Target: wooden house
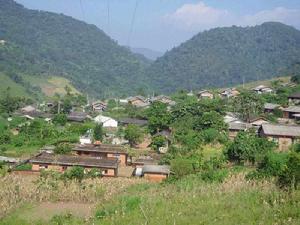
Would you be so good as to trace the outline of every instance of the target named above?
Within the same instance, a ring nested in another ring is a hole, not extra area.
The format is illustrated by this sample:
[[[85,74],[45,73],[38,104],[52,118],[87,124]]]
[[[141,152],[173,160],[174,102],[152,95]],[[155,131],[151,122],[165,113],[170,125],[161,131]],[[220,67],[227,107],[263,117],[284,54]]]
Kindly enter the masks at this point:
[[[228,125],[229,133],[229,137],[230,139],[234,139],[240,131],[245,131],[253,127],[252,126],[252,125],[248,123],[232,122],[228,124],[229,126]]]
[[[84,122],[87,118],[88,120],[88,114],[84,112],[71,112],[67,117],[68,121],[75,122]]]
[[[292,104],[297,104],[295,105],[300,104],[300,92],[295,92],[297,93],[294,93],[288,96],[289,103]]]
[[[300,137],[300,126],[292,126],[273,124],[263,124],[259,132],[260,136],[265,137],[272,141],[276,142],[280,151],[284,151],[289,149],[289,148],[293,143],[297,142]]]
[[[74,166],[78,166],[82,167],[87,170],[94,168],[101,170],[103,176],[109,176],[113,177],[117,176],[118,172],[118,160],[113,158],[105,158],[101,159],[93,157],[80,157],[72,155],[57,155],[50,153],[44,152],[30,159],[29,161],[32,165],[32,171],[37,172],[43,170],[52,170],[60,172],[63,172],[70,168]]]
[[[74,152],[78,155],[81,156],[85,156],[99,158],[115,158],[117,159],[119,164],[122,165],[127,165],[128,156],[128,152],[127,151],[123,146],[117,145],[99,144],[101,145],[79,145],[75,146],[72,150]]]
[[[203,91],[199,91],[197,94],[198,99],[212,99],[214,98],[214,94],[211,92],[207,90],[201,90]]]
[[[167,179],[170,174],[170,166],[162,165],[144,165],[142,169],[142,176],[148,180],[154,182],[160,182],[166,179]]]
[[[142,108],[144,107],[148,107],[150,105],[146,98],[145,98],[142,96],[134,96],[136,97],[132,97],[128,98],[128,104],[129,104],[133,106]]]
[[[95,112],[102,112],[106,110],[107,106],[108,105],[104,102],[100,101],[95,101],[97,102],[93,102],[92,105],[92,110]]]
[[[139,126],[146,126],[148,124],[148,120],[143,119],[129,118],[124,118],[119,120],[118,119],[119,124],[125,126],[129,125],[130,124],[136,125]]]
[[[177,103],[170,98],[170,97],[164,95],[160,95],[155,97],[154,97],[149,101],[154,102],[160,102],[168,105],[173,106]]]
[[[287,119],[293,119],[296,117],[293,115],[298,114],[300,113],[300,106],[291,106],[287,108],[284,108],[283,111],[283,117]]]
[[[273,113],[275,109],[279,109],[282,107],[278,104],[269,103],[265,103],[264,106],[264,112],[267,113]]]

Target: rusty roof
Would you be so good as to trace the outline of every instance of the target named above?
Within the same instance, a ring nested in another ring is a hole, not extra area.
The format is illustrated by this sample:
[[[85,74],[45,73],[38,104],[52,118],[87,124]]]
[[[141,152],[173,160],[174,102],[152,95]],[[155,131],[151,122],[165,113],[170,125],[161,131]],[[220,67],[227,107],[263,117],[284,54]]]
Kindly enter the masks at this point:
[[[100,159],[95,157],[82,157],[70,155],[56,155],[51,153],[47,153],[45,152],[29,160],[30,163],[51,164],[50,165],[72,166],[92,167],[97,168],[111,168],[115,169],[118,168],[118,159],[108,158],[104,159]]]

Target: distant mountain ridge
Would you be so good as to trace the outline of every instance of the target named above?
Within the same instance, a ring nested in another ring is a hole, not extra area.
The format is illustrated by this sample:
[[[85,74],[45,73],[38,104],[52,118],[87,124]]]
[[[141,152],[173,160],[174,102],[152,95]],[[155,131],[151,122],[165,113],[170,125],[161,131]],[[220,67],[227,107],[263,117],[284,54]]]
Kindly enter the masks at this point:
[[[162,52],[157,51],[146,48],[142,48],[132,47],[130,48],[133,53],[140,54],[153,61],[162,56],[163,56],[164,53]]]
[[[87,92],[95,96],[104,96],[128,94],[134,94],[139,88],[145,88],[145,83],[143,80],[144,62],[140,60],[137,56],[124,47],[119,46],[116,42],[109,37],[101,30],[94,25],[90,25],[65,15],[35,10],[30,10],[17,3],[12,0],[0,0],[0,40],[4,40],[5,44],[0,44],[0,70],[6,73],[28,74],[40,77],[55,76],[62,76],[70,80],[75,87],[84,92]]]
[[[259,26],[242,28],[234,26],[225,28],[218,28],[203,32],[196,35],[191,39],[177,47],[169,51],[153,63],[146,71],[146,76],[150,78],[149,82],[151,87],[156,87],[156,90],[166,93],[174,92],[179,89],[197,89],[211,87],[219,87],[230,86],[251,81],[269,79],[273,77],[285,75],[288,67],[299,60],[300,56],[300,31],[292,27],[280,23],[272,22],[268,22]]]

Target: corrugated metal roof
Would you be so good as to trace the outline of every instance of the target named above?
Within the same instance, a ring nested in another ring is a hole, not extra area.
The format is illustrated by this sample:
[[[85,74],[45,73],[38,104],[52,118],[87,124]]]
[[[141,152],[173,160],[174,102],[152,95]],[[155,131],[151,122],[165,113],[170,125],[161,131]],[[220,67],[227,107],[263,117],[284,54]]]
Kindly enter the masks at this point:
[[[300,137],[300,126],[291,126],[272,124],[263,124],[262,127],[263,133],[267,135],[274,136],[281,136],[296,137]]]

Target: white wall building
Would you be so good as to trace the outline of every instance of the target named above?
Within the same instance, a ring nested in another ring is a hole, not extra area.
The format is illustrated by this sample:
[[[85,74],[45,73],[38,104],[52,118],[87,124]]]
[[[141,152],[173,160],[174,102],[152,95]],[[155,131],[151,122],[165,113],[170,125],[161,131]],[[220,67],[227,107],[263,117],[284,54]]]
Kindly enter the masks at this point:
[[[94,118],[94,121],[99,124],[101,124],[102,122],[103,127],[113,128],[117,128],[118,126],[118,122],[115,120],[109,117],[104,116],[102,115],[98,115],[98,116]]]

